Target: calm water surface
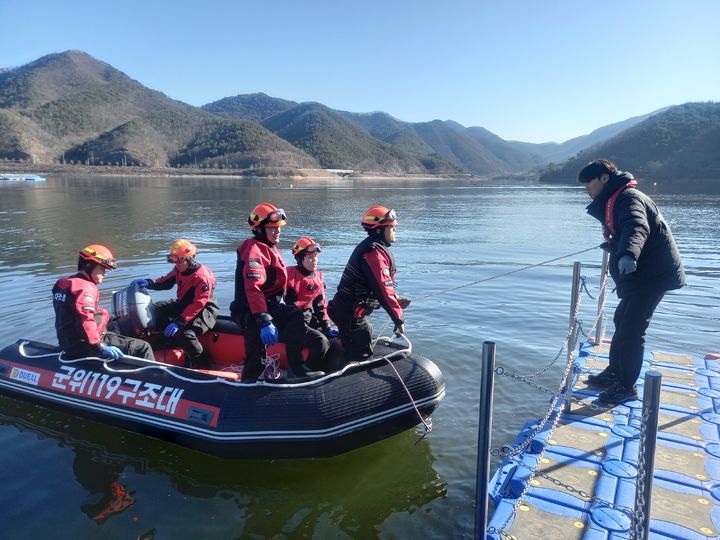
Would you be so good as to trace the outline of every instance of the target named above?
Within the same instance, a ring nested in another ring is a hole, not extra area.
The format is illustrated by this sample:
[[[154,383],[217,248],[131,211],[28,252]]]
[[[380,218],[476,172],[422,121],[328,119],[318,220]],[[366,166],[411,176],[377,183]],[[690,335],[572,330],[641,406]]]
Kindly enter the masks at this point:
[[[573,259],[581,261],[592,293],[596,294],[601,252],[593,251],[416,302],[407,311],[407,331],[416,351],[436,361],[446,377],[447,396],[433,417],[433,433],[417,443],[419,432],[409,431],[378,444],[331,459],[272,461],[225,461],[6,398],[0,398],[0,443],[4,456],[0,470],[0,528],[3,538],[338,538],[468,538],[473,532],[480,348],[484,339],[497,342],[497,362],[515,372],[534,372],[548,364],[558,352],[567,327]],[[289,248],[300,235],[313,235],[323,246],[320,265],[332,290],[354,245],[364,236],[357,223],[365,208],[378,202],[397,209],[400,222],[395,250],[400,293],[416,298],[589,248],[601,242],[600,225],[584,213],[587,198],[582,188],[449,182],[356,182],[344,180],[290,188],[289,182],[218,179],[57,177],[44,184],[0,184],[0,345],[10,344],[20,337],[55,342],[50,290],[57,277],[74,272],[77,250],[90,243],[106,243],[120,260],[119,270],[109,273],[102,287],[106,306],[111,292],[138,277],[157,277],[170,270],[163,257],[172,240],[185,236],[200,246],[199,260],[211,266],[218,279],[218,299],[225,312],[232,297],[236,245],[247,236],[246,215],[255,204],[268,199],[285,209],[290,219],[280,244],[290,262]],[[650,328],[649,348],[698,354],[720,350],[718,323],[720,296],[720,197],[653,194],[673,229],[688,271],[689,286],[665,298]],[[505,377],[496,382],[494,446],[510,443],[525,420],[543,416],[548,398]],[[93,520],[116,477],[134,499],[133,505],[101,522]],[[581,312],[588,328],[595,315],[596,302],[585,297]],[[538,382],[555,388],[562,366],[554,366]],[[378,315],[375,328],[382,328],[388,318]]]

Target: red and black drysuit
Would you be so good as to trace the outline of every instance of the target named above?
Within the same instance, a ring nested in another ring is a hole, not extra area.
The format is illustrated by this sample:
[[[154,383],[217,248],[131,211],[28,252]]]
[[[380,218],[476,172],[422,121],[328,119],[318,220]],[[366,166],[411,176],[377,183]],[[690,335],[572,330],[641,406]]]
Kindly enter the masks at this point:
[[[128,355],[154,360],[154,356],[150,345],[145,341],[105,331],[109,316],[108,312],[100,306],[100,292],[95,283],[83,273],[78,273],[72,276],[59,279],[52,289],[56,331],[59,344],[69,358],[100,357],[105,346],[115,346]]]
[[[244,363],[242,378],[246,380],[257,379],[263,371],[262,360],[266,355],[266,348],[260,337],[260,330],[266,322],[272,322],[279,331],[279,341],[285,343],[288,362],[292,371],[302,373],[303,362],[302,347],[307,345],[310,349],[308,361],[311,365],[318,359],[323,357],[327,351],[323,342],[310,332],[305,324],[302,312],[294,304],[285,304],[283,299],[287,283],[287,270],[281,254],[278,248],[258,236],[244,241],[237,249],[237,260],[235,276],[235,297],[231,307],[231,314],[238,325],[243,331],[246,355]]]
[[[324,332],[330,327],[330,321],[327,312],[327,304],[325,292],[326,288],[322,271],[309,271],[301,264],[287,269],[288,278],[287,285],[286,301],[293,303],[302,311],[307,325],[312,328]]]
[[[602,223],[607,242],[602,246],[609,251],[609,271],[616,284],[617,295],[620,299],[614,314],[615,329],[609,352],[609,369],[626,389],[632,388],[640,373],[644,354],[645,334],[657,306],[667,291],[680,288],[686,284],[684,271],[680,255],[669,227],[652,199],[635,188],[636,183],[630,173],[617,171],[610,174],[609,180],[603,189],[587,207],[587,212]],[[620,275],[617,262],[625,255],[632,257],[638,268],[630,274]]]
[[[396,272],[395,260],[390,250],[390,244],[379,236],[367,236],[355,249],[351,255],[342,275],[335,295],[328,305],[328,311],[332,320],[337,324],[343,345],[351,359],[363,359],[372,355],[372,327],[367,317],[378,307],[383,307],[397,327],[404,323],[404,314],[396,294],[394,277]]]
[[[321,358],[329,351],[330,345],[329,341],[325,334],[330,327],[330,322],[327,312],[327,305],[325,293],[326,287],[322,271],[309,271],[301,264],[296,265],[287,269],[288,279],[287,284],[286,301],[293,304],[302,311],[305,323],[307,327],[308,342],[318,342],[322,344]],[[328,367],[310,360],[320,360],[312,354],[308,359],[313,369],[326,369]]]
[[[206,266],[196,263],[182,273],[175,266],[169,273],[155,280],[150,280],[146,288],[152,290],[168,290],[177,285],[176,300],[161,301],[156,303],[154,328],[161,331],[169,324],[173,322],[180,326],[178,333],[169,338],[171,344],[179,346],[186,352],[186,364],[192,367],[208,367],[208,362],[202,359],[203,347],[197,338],[214,327],[219,310],[215,295],[215,278],[213,272]]]

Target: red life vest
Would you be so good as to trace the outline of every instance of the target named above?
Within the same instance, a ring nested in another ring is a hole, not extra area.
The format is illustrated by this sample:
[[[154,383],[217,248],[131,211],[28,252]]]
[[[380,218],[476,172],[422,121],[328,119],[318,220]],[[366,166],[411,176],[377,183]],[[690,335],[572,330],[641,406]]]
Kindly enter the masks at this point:
[[[624,190],[630,188],[635,188],[637,184],[636,180],[631,180],[626,184],[615,192],[608,200],[605,205],[605,218],[603,232],[606,241],[610,242],[615,234],[616,232],[614,225],[614,207],[617,199]]]

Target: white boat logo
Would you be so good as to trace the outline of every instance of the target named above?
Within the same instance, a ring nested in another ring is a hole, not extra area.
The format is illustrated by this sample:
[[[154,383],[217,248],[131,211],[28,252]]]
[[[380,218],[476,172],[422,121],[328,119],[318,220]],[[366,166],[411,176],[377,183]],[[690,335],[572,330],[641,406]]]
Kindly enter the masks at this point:
[[[40,380],[40,375],[39,373],[15,367],[13,367],[10,374],[10,379],[16,380],[27,383],[37,386]]]

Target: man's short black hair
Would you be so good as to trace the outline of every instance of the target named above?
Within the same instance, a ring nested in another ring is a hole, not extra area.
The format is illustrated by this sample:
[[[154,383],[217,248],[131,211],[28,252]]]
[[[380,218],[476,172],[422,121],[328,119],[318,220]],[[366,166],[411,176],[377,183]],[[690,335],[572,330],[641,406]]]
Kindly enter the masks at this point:
[[[616,164],[606,159],[601,159],[590,162],[582,168],[578,175],[578,183],[587,183],[596,178],[598,178],[604,174],[611,174],[618,171]]]

